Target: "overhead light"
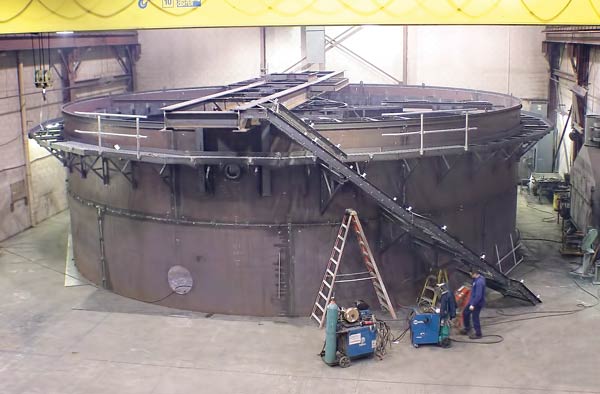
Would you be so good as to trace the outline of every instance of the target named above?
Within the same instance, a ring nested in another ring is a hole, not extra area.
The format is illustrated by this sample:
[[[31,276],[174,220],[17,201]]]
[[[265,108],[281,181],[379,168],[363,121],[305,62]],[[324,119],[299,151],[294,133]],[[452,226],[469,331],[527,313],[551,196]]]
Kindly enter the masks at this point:
[[[70,35],[75,33],[72,31],[60,31],[55,33],[58,35]]]

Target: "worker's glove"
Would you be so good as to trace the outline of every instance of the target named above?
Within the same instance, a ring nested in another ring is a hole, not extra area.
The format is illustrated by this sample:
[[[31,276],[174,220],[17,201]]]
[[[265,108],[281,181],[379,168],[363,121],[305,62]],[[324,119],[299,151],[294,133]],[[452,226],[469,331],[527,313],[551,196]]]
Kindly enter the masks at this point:
[[[469,308],[470,311],[472,311],[476,308],[472,305],[470,305]]]

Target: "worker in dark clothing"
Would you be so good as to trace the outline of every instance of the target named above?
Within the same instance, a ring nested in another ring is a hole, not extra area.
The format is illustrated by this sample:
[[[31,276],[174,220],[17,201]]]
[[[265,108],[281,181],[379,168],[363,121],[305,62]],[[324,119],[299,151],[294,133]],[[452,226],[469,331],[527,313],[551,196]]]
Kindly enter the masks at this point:
[[[449,286],[445,283],[437,284],[438,290],[440,294],[440,318],[443,320],[450,320],[456,318],[456,302],[453,295],[449,290]]]
[[[468,337],[472,339],[478,339],[482,337],[482,334],[480,322],[480,313],[485,304],[485,292],[486,288],[485,279],[476,268],[471,268],[470,273],[473,280],[470,298],[467,306],[463,312],[463,329],[461,330],[461,334],[465,335],[469,334],[471,325],[471,317],[472,315],[473,327],[475,332]]]
[[[450,347],[451,343],[450,334],[451,320],[456,317],[456,304],[454,296],[446,283],[439,283],[437,285],[440,296],[440,306],[439,311],[441,320],[440,323],[440,331],[439,342],[441,346],[445,348]]]

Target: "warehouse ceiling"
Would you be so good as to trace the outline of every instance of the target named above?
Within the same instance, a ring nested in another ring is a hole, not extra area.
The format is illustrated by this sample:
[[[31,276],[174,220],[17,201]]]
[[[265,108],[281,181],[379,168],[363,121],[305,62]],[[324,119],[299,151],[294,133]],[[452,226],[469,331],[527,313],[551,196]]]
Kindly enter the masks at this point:
[[[593,25],[600,23],[600,0],[366,0],[246,0],[242,1],[226,0],[122,0],[107,1],[86,0],[18,0],[0,2],[0,34],[13,33],[161,28],[324,25],[352,25],[373,24],[384,25],[417,24],[549,24]]]

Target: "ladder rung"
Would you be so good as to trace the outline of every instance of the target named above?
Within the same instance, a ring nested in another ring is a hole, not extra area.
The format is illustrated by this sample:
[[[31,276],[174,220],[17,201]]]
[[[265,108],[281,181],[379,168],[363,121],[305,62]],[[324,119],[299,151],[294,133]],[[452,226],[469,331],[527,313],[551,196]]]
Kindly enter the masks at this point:
[[[328,275],[329,273],[329,276],[333,277],[335,275],[334,272],[330,271],[332,270],[327,269],[326,272]]]
[[[319,294],[323,299],[327,300],[327,296],[320,291],[319,290]]]
[[[425,289],[431,291],[435,292],[435,288],[429,286],[425,286]]]
[[[427,301],[428,303],[433,304],[433,299],[431,299],[427,297],[421,297],[421,300]]]
[[[311,316],[313,318],[319,323],[321,323],[321,318],[314,313],[312,313]]]
[[[334,246],[334,248],[333,249],[339,253],[343,252],[342,251],[342,249],[340,248],[338,248]]]
[[[321,282],[324,284],[330,289],[332,288],[332,285],[328,283],[325,281]]]
[[[321,304],[315,303],[315,306],[319,308],[322,312],[325,312],[325,308],[320,305]]]

